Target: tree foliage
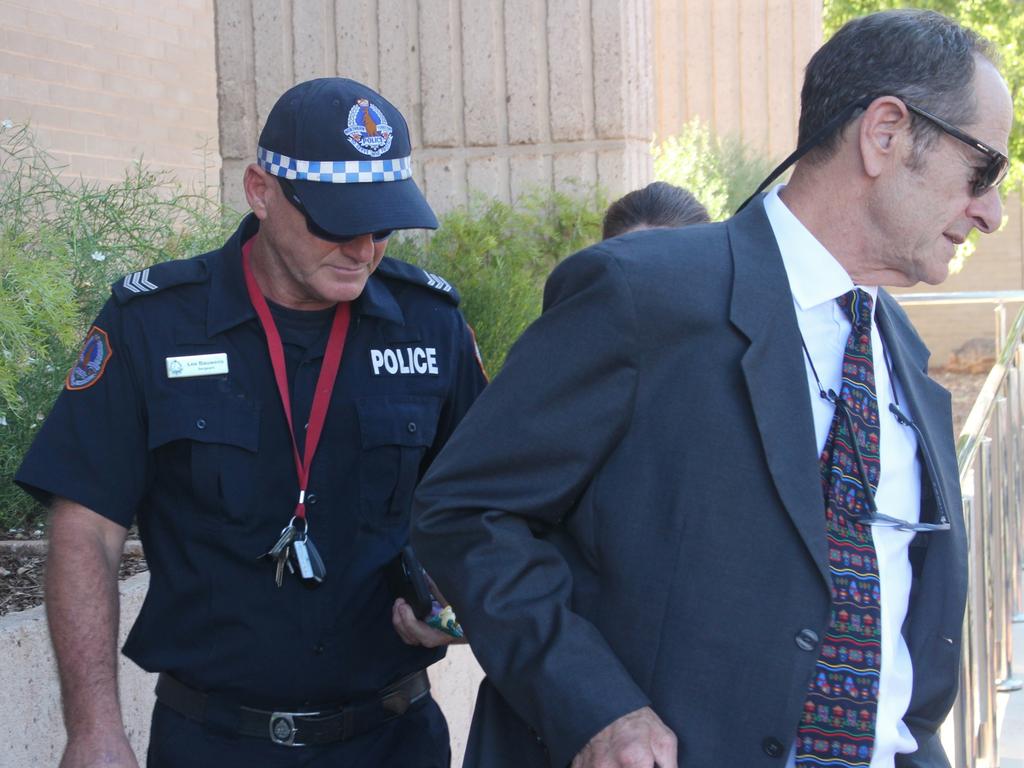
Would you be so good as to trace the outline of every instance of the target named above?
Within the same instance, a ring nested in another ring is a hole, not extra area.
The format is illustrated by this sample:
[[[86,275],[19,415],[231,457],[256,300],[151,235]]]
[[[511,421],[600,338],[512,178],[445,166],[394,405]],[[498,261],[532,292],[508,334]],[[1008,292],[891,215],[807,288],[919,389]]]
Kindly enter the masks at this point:
[[[669,137],[652,147],[654,178],[687,189],[705,206],[712,221],[720,221],[729,217],[755,189],[772,168],[769,160],[755,152],[736,136],[719,137],[697,117],[683,126],[679,134]]]
[[[934,10],[946,15],[987,38],[999,52],[999,67],[1009,87],[1015,110],[1014,125],[1010,140],[1011,175],[1006,185],[1018,186],[1024,178],[1024,89],[1024,0],[824,0],[824,16],[825,36],[829,36],[851,18],[886,9],[912,7]]]

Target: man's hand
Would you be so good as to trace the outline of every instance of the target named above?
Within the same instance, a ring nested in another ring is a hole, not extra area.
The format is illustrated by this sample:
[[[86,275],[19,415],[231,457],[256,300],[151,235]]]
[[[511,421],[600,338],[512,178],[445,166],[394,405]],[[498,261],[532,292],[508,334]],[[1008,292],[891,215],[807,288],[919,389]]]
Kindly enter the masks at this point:
[[[81,735],[69,739],[59,768],[139,768],[137,760],[123,731],[118,732],[111,729],[92,736]]]
[[[677,737],[650,708],[646,707],[620,717],[595,735],[572,761],[571,768],[677,768]]]
[[[402,598],[398,598],[393,605],[392,622],[397,633],[407,645],[434,648],[447,645],[468,643],[465,638],[456,638],[431,626],[416,618],[411,607]]]

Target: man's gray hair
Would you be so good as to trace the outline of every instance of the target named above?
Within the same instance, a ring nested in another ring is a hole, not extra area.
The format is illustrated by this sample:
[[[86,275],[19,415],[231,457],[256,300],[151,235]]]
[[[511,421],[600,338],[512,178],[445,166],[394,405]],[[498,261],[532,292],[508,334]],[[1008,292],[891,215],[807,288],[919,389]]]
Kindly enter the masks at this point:
[[[891,95],[942,118],[955,125],[970,124],[975,117],[976,103],[972,86],[976,55],[994,62],[995,51],[986,39],[937,12],[922,10],[891,10],[877,13],[851,20],[815,53],[807,66],[801,96],[799,143],[804,143],[845,107],[860,99]],[[939,131],[931,122],[912,114],[912,129],[915,142],[912,164],[917,164],[924,151],[935,141]],[[834,154],[845,125],[841,125],[821,140],[807,158],[813,163],[824,161]]]

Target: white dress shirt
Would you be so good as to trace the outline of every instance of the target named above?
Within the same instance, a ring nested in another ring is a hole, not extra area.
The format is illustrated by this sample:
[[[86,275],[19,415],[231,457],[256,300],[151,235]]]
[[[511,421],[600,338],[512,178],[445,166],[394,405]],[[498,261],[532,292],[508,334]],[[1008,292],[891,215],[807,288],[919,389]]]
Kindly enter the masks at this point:
[[[856,287],[846,271],[779,198],[780,184],[765,197],[765,209],[778,244],[794,301],[799,328],[824,389],[840,392],[842,360],[852,324],[834,300]],[[913,674],[911,659],[901,630],[908,608],[912,574],[907,551],[914,533],[873,525],[872,534],[876,552],[881,593],[881,659],[875,740],[871,768],[893,768],[895,754],[914,752],[918,745],[903,721],[911,697]],[[901,410],[912,418],[897,382],[891,381],[877,324],[872,322],[872,349],[880,422],[880,477],[875,498],[879,513],[913,522],[920,521],[920,469],[916,437],[910,428],[899,424],[888,410],[896,386]],[[824,447],[833,417],[834,405],[820,397],[812,369],[804,358],[819,456]],[[878,286],[859,286],[877,300]],[[794,767],[795,746],[791,751],[787,768]]]

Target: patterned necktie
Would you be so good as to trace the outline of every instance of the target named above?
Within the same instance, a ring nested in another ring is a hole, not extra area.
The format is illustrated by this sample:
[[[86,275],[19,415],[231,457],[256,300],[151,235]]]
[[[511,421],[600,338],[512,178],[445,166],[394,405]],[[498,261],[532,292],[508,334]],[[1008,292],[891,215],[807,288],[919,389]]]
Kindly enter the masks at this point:
[[[856,521],[870,515],[852,440],[856,439],[872,491],[876,490],[880,471],[879,452],[879,417],[872,358],[871,335],[872,297],[859,288],[836,299],[853,325],[844,352],[839,400],[820,461],[825,501],[826,530],[832,587],[829,627],[822,644],[797,733],[795,764],[801,768],[821,767],[869,766],[873,752],[880,663],[880,590],[875,551],[870,526]]]

